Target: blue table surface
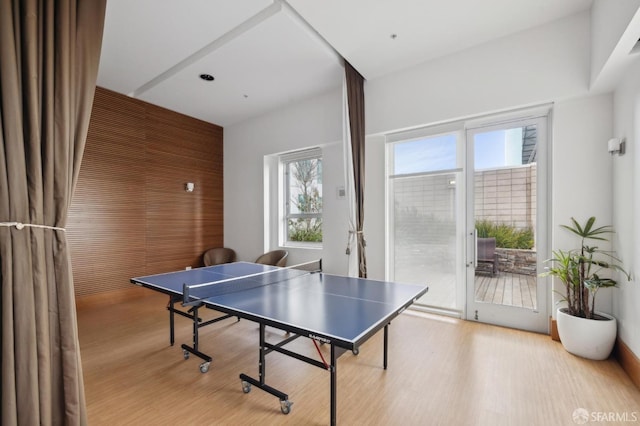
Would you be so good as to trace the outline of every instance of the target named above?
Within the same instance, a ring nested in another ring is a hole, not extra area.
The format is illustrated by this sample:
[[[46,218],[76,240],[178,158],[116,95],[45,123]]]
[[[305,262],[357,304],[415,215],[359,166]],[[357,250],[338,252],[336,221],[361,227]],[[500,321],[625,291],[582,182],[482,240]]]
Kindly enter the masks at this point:
[[[311,334],[317,334],[355,343],[393,316],[426,291],[426,285],[414,285],[332,275],[323,273],[311,273],[270,284],[205,298],[201,301],[212,308],[244,313],[250,316],[301,329]],[[131,281],[150,287],[182,294],[183,284],[191,285],[266,271],[280,268],[250,263],[239,262],[235,263],[135,278]],[[253,278],[259,280],[260,276]]]

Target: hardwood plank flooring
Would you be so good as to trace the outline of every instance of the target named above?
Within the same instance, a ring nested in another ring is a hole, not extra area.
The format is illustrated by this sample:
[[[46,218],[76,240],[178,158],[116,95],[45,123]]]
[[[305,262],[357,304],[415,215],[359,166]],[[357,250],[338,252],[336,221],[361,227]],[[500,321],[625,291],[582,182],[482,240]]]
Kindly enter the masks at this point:
[[[580,407],[591,413],[613,413],[619,416],[640,416],[640,393],[615,360],[589,361],[570,355],[548,336],[408,311],[394,320],[390,326],[389,369],[382,369],[382,332],[362,346],[358,357],[346,352],[338,361],[338,425],[574,425],[573,412]],[[176,346],[168,345],[168,317],[165,296],[150,293],[148,297],[134,298],[115,305],[82,306],[77,310],[89,425],[325,425],[329,423],[329,373],[323,370],[276,353],[267,355],[267,383],[287,393],[294,404],[290,414],[282,415],[276,398],[255,388],[248,394],[243,394],[238,376],[242,372],[257,376],[258,340],[257,325],[248,321],[227,320],[201,329],[200,349],[214,357],[209,373],[200,374],[198,358],[183,359],[180,343],[191,340],[190,322],[183,318],[176,318]],[[306,338],[292,343],[295,349],[313,357],[316,348]],[[269,338],[275,339],[283,334],[269,328]],[[326,345],[321,348],[326,358],[330,349]]]

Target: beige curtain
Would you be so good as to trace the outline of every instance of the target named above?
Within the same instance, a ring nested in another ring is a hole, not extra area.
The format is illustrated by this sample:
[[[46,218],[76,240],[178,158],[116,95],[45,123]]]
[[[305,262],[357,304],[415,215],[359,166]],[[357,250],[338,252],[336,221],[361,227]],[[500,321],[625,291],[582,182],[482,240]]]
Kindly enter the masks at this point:
[[[87,423],[71,267],[64,229],[85,143],[95,88],[104,20],[106,0],[0,0],[0,142],[0,258],[2,367],[2,425],[74,425]]]
[[[355,201],[355,218],[358,265],[359,277],[367,278],[367,269],[365,248],[366,244],[363,231],[364,217],[365,159],[365,121],[364,88],[364,77],[345,60],[345,69],[350,137],[353,168],[353,178]]]

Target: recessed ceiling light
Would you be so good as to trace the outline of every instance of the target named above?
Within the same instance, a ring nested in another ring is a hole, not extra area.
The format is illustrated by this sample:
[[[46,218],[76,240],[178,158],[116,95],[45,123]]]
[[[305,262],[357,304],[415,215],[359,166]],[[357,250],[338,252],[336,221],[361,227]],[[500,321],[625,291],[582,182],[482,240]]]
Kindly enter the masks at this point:
[[[213,81],[214,79],[214,77],[213,76],[209,74],[203,73],[202,75],[201,73],[199,77],[203,80],[208,81]]]

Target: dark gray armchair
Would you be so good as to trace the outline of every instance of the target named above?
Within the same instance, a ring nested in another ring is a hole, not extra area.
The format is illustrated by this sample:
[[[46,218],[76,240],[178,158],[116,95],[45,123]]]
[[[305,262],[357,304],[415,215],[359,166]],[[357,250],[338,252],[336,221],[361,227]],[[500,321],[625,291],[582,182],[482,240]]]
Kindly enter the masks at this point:
[[[288,251],[284,250],[275,250],[263,254],[256,259],[254,263],[283,267],[286,266]]]
[[[477,260],[478,264],[483,263],[487,263],[491,264],[491,271],[492,275],[498,274],[498,256],[496,250],[496,239],[493,237],[490,238],[477,238]]]
[[[233,249],[222,247],[217,248],[213,248],[206,251],[203,255],[203,262],[205,266],[210,266],[219,264],[235,262],[236,258],[236,254]]]

